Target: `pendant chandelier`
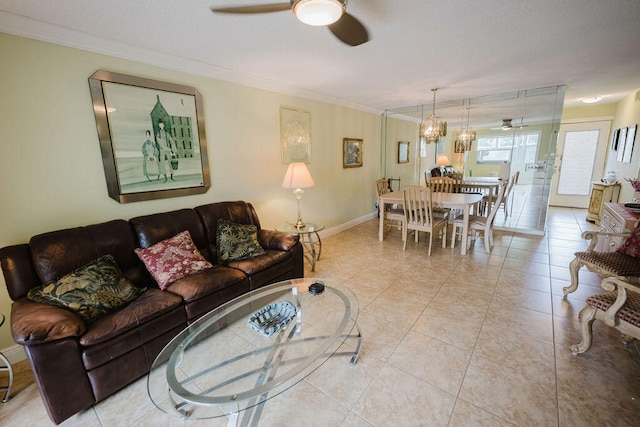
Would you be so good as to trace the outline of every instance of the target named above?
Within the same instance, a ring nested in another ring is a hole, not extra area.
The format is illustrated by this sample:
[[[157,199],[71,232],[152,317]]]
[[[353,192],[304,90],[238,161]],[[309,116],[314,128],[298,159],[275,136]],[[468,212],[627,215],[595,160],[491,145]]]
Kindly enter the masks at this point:
[[[430,90],[433,92],[433,107],[432,114],[427,120],[422,122],[420,126],[420,135],[425,139],[427,143],[435,142],[436,144],[440,138],[446,136],[447,128],[447,123],[439,118],[435,113],[436,95],[438,88],[435,88]]]
[[[470,151],[473,143],[476,139],[476,133],[473,129],[469,127],[470,104],[466,107],[467,113],[467,118],[466,127],[464,127],[464,109],[463,112],[463,116],[461,122],[461,126],[460,130],[456,133],[456,146],[460,148],[465,151]]]

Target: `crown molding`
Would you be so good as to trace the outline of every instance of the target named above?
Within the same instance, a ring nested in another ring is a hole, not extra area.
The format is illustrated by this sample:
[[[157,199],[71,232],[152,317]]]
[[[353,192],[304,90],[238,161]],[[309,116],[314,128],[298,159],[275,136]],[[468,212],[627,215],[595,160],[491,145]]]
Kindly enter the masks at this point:
[[[310,91],[253,75],[241,73],[211,64],[137,47],[45,22],[3,11],[0,11],[0,32],[12,35],[105,55],[205,77],[238,84],[260,89],[299,97],[375,114],[382,114],[383,111],[340,99],[326,96],[316,92]]]

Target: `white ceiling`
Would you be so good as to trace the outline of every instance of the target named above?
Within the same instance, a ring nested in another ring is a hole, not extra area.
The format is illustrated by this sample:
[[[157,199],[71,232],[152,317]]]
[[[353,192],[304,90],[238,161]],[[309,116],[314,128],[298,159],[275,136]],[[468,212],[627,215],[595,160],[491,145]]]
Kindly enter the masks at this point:
[[[197,74],[377,112],[392,108],[432,103],[431,87],[439,87],[438,102],[526,89],[567,84],[565,106],[577,106],[581,97],[604,96],[604,103],[614,102],[640,88],[640,3],[635,0],[350,0],[346,10],[365,24],[372,40],[356,48],[343,45],[325,28],[312,27],[301,23],[289,12],[242,16],[211,13],[210,7],[273,3],[279,0],[54,0],[0,0],[0,31]]]

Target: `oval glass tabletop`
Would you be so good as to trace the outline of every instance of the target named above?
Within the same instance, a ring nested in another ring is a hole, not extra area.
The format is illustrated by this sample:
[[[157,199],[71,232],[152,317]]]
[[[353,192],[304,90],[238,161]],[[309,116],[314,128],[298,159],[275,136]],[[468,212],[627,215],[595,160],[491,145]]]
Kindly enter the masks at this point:
[[[357,298],[349,289],[331,281],[318,279],[296,279],[266,286],[243,295],[215,309],[196,321],[175,337],[159,354],[153,364],[148,377],[148,393],[154,404],[164,412],[183,418],[198,419],[230,416],[230,424],[234,424],[241,412],[246,417],[256,417],[254,409],[293,386],[319,367],[333,354],[346,354],[345,363],[355,363],[361,348],[362,337],[356,322],[359,310]]]

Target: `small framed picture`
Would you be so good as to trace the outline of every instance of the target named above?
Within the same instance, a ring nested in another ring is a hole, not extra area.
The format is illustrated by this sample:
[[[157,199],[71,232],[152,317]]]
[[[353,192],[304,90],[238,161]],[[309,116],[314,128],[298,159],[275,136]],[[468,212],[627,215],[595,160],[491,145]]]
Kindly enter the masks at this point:
[[[399,141],[398,144],[398,163],[408,163],[409,161],[409,152],[410,142],[408,141]]]
[[[363,139],[343,138],[343,168],[348,168],[363,167]]]

